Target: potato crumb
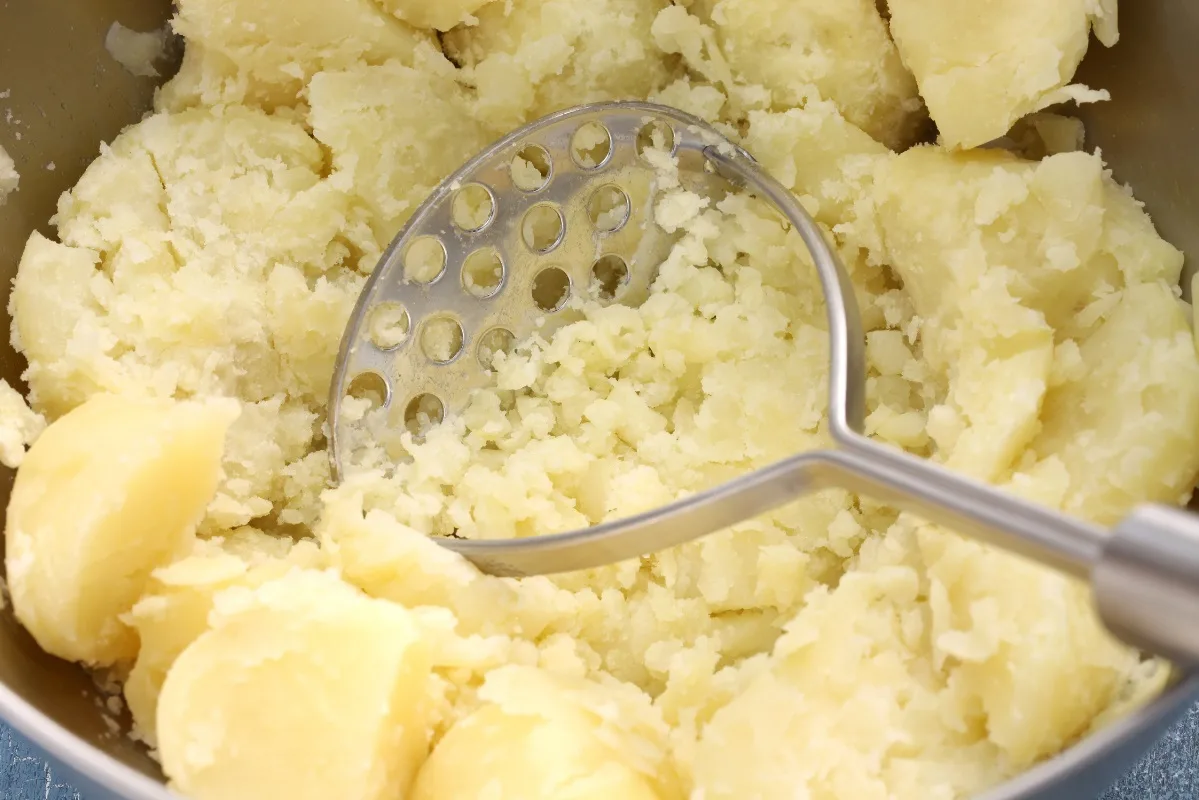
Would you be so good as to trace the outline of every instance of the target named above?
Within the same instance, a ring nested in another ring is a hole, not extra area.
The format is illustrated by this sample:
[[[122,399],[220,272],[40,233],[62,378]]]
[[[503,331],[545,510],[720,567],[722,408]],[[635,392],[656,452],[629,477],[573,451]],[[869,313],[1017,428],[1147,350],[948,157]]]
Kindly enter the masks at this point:
[[[140,32],[129,29],[115,21],[110,27],[106,35],[105,46],[110,56],[135,77],[160,77],[155,63],[164,57],[168,39],[168,30],[164,28],[156,31]]]
[[[37,438],[45,428],[46,422],[43,416],[31,410],[22,396],[5,381],[0,380],[0,463],[12,469],[19,467],[23,460],[27,449]]]
[[[16,191],[19,186],[19,177],[12,159],[4,149],[0,146],[0,206],[3,206],[7,199],[8,195]]]

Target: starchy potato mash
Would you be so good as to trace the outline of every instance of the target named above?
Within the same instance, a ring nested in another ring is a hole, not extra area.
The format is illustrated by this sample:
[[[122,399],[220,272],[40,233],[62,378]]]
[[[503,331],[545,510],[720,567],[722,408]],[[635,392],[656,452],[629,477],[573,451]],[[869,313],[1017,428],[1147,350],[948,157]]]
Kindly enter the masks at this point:
[[[1064,98],[1096,99],[1069,84],[1092,31],[1115,43],[1115,3],[891,1],[889,20],[876,3],[761,0],[180,0],[175,27],[187,40],[183,68],[158,92],[157,111],[109,143],[57,208],[57,241],[32,233],[13,289],[13,342],[28,360],[29,408],[0,386],[0,459],[15,464],[30,441],[8,512],[6,561],[16,615],[50,653],[119,673],[135,728],[179,793],[202,800],[237,798],[764,798],[951,800],[971,796],[1052,756],[1161,689],[1168,670],[1108,637],[1094,616],[1086,586],[865,497],[830,489],[673,550],[586,572],[515,580],[487,576],[436,542],[437,535],[500,540],[579,528],[658,506],[804,450],[827,446],[827,346],[822,293],[805,249],[760,200],[736,194],[714,203],[680,189],[662,152],[655,221],[678,236],[645,300],[633,306],[574,296],[575,322],[495,356],[493,377],[461,413],[400,438],[404,458],[377,455],[331,487],[325,408],[339,340],[358,293],[385,248],[433,186],[484,145],[538,115],[588,101],[627,98],[669,103],[711,121],[750,150],[811,211],[848,267],[866,328],[868,434],[1033,501],[1108,525],[1139,501],[1185,502],[1199,478],[1199,367],[1189,305],[1179,298],[1182,254],[1160,238],[1140,205],[1081,144],[1079,123],[1056,111],[1020,119]]]

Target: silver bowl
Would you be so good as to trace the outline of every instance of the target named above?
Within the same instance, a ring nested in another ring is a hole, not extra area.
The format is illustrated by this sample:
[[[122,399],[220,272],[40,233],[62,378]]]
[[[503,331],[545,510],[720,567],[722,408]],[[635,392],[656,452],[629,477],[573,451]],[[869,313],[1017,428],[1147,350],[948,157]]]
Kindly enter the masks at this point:
[[[161,27],[171,15],[170,0],[5,0],[0,3],[0,93],[11,92],[0,104],[0,144],[15,158],[21,175],[20,189],[0,211],[0,285],[7,292],[25,242],[32,229],[53,235],[48,223],[60,193],[72,186],[105,142],[149,109],[155,80],[130,76],[104,50],[105,35],[114,20],[142,32]],[[1199,205],[1199,82],[1192,77],[1199,68],[1199,6],[1187,0],[1138,0],[1122,9],[1120,44],[1110,52],[1094,45],[1079,79],[1112,92],[1112,102],[1084,108],[1090,146],[1099,146],[1119,180],[1132,184],[1163,235],[1195,260],[1199,257]],[[173,796],[164,786],[160,769],[139,745],[109,729],[101,712],[103,700],[83,670],[44,654],[6,609],[0,616],[0,717],[43,750],[88,799],[165,800]],[[1144,708],[983,796],[983,800],[1048,800],[1052,798],[1095,798],[1129,769],[1199,696],[1199,672],[1179,675],[1163,695]],[[24,361],[5,343],[0,349],[0,376],[19,387]],[[13,474],[0,469],[0,504],[6,504]]]

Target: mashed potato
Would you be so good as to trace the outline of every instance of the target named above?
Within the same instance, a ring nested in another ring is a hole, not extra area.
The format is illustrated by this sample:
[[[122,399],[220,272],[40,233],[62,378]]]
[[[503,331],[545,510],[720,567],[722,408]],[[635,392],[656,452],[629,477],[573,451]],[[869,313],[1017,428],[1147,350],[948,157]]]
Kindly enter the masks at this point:
[[[503,132],[552,111],[589,102],[618,99],[641,99],[667,81],[672,65],[654,43],[649,29],[657,13],[669,6],[668,0],[533,0],[529,2],[491,2],[479,10],[477,24],[457,27],[443,38],[446,54],[464,69],[461,78],[476,88],[476,115],[495,130]]]
[[[1064,55],[1033,82],[1002,68],[974,76],[1004,102],[964,103],[947,58],[979,64],[1024,58],[1018,23],[984,36],[931,35],[918,24],[945,4],[929,0],[893,2],[891,31],[872,2],[599,0],[306,0],[281,6],[262,0],[182,0],[176,26],[188,41],[184,68],[158,95],[158,112],[119,135],[59,203],[56,240],[30,236],[12,298],[13,342],[27,356],[31,407],[52,421],[18,478],[62,497],[96,491],[65,474],[77,462],[114,498],[147,497],[146,487],[191,474],[195,515],[149,501],[81,516],[25,500],[10,507],[8,568],[27,577],[13,604],[44,645],[69,658],[128,669],[125,691],[136,727],[179,792],[198,798],[263,796],[450,797],[965,798],[1051,756],[1160,689],[1167,670],[1112,640],[1095,619],[1084,585],[845,491],[825,491],[668,552],[581,573],[515,580],[482,575],[432,536],[504,539],[572,529],[658,506],[797,452],[827,446],[824,300],[805,250],[758,201],[735,195],[710,205],[675,188],[658,198],[658,220],[680,235],[638,307],[576,302],[577,321],[497,358],[494,380],[462,413],[403,443],[409,458],[330,485],[324,426],[329,380],[345,321],[379,255],[431,188],[487,141],[540,114],[588,101],[623,97],[664,101],[706,117],[737,138],[812,211],[849,268],[867,332],[869,435],[1049,506],[1108,524],[1141,500],[1184,501],[1199,477],[1199,360],[1178,283],[1182,258],[1096,156],[1079,151],[1076,123],[1043,115],[1011,132],[1014,153],[914,144],[925,120],[918,84],[947,146],[993,140],[1068,82],[1092,23],[1111,41],[1115,8],[1044,20],[1040,5],[988,4],[1046,32],[1036,47]],[[174,449],[67,435],[99,395],[115,419],[134,420],[148,402],[170,421],[220,407],[204,442],[145,427]],[[38,423],[16,412],[0,444],[18,452]],[[115,565],[137,578],[113,591],[98,577]]]

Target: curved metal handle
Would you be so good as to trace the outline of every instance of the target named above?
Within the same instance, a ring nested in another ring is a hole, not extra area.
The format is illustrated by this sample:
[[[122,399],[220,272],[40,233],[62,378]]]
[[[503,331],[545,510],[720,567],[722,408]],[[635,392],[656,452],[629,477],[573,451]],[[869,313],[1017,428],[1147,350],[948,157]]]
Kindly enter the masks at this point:
[[[795,456],[732,481],[667,505],[630,517],[566,533],[511,540],[438,539],[445,547],[459,553],[488,574],[511,577],[558,573],[593,568],[661,551],[702,537],[767,512],[821,487],[819,477],[827,452],[814,452]]]
[[[839,486],[886,501],[936,523],[1084,579],[1089,579],[1093,567],[1099,560],[1109,536],[1105,529],[1023,500],[987,484],[966,477],[895,448],[882,445],[854,432],[842,430],[836,434],[843,448],[826,454],[828,466],[837,471],[831,482]]]
[[[1157,505],[1138,506],[1112,532],[1037,506],[893,448],[883,446],[845,429],[838,433],[843,449],[822,454],[818,483],[840,486],[888,501],[929,520],[1091,582],[1099,617],[1112,633],[1129,644],[1187,666],[1199,666],[1199,516],[1179,509]]]

